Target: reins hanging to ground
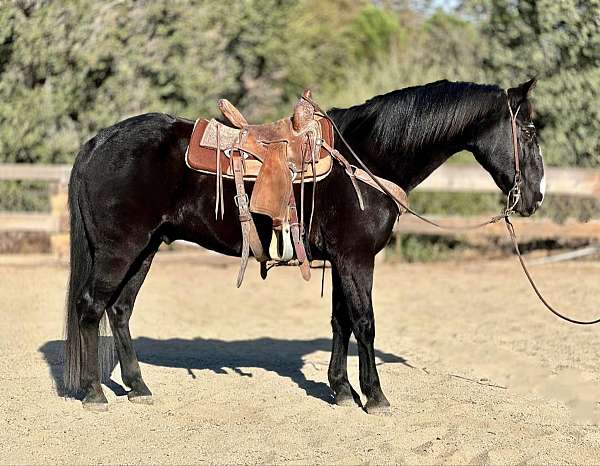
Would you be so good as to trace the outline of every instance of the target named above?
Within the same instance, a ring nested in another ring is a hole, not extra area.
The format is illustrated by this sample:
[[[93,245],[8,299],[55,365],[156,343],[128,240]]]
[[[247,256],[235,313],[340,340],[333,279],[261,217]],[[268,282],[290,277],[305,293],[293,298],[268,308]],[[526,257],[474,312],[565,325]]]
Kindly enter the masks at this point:
[[[594,320],[586,321],[577,320],[569,317],[562,314],[549,304],[547,300],[544,298],[533,279],[528,269],[520,252],[513,224],[511,223],[509,218],[507,216],[505,220],[507,228],[516,254],[523,270],[529,282],[535,293],[547,309],[556,316],[568,322],[579,325],[591,325],[600,323],[600,317]]]
[[[514,184],[507,196],[507,204],[505,210],[500,214],[493,217],[488,221],[473,225],[463,226],[444,226],[416,212],[391,193],[378,177],[374,175],[366,165],[354,151],[344,137],[341,131],[331,117],[313,100],[309,97],[301,96],[313,105],[315,109],[331,122],[341,141],[353,156],[364,172],[368,175],[381,191],[393,199],[398,206],[419,219],[439,229],[452,230],[469,230],[481,228],[504,219],[515,253],[527,279],[535,293],[544,306],[554,315],[570,323],[580,325],[592,325],[600,323],[600,318],[584,321],[571,318],[556,310],[542,295],[526,265],[519,248],[514,226],[510,220],[510,216],[514,214],[514,210],[521,196],[520,189],[521,175],[516,120],[520,107],[513,113],[507,93],[507,101],[511,122],[511,132],[515,170]],[[348,173],[352,178],[354,173]]]

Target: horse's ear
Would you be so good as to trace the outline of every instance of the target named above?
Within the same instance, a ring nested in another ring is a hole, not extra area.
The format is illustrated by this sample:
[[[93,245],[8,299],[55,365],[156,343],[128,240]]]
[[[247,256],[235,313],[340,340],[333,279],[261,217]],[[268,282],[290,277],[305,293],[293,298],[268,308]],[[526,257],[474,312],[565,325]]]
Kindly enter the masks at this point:
[[[510,100],[511,106],[515,108],[520,105],[527,100],[530,95],[531,91],[536,87],[537,83],[537,78],[534,77],[516,87],[508,89],[508,95]]]
[[[531,93],[535,88],[537,84],[537,79],[538,78],[534,77],[519,86],[524,90],[525,97],[529,97]]]

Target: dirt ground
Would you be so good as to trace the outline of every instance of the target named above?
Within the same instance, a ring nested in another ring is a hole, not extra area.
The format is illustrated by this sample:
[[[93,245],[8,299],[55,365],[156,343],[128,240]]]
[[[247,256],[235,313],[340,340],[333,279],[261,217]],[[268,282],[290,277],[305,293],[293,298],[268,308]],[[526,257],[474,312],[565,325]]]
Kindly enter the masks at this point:
[[[376,346],[383,389],[393,406],[388,416],[370,416],[357,407],[332,406],[326,379],[330,345],[330,279],[326,278],[326,299],[319,298],[320,275],[305,285],[296,269],[276,270],[262,283],[255,263],[249,268],[243,289],[234,289],[238,261],[218,259],[198,253],[160,253],[140,294],[131,327],[146,381],[155,394],[153,407],[128,403],[117,367],[111,385],[104,388],[111,405],[106,413],[87,412],[78,401],[58,397],[54,382],[61,370],[59,356],[67,267],[47,259],[0,258],[0,463],[39,463],[267,463],[544,464],[551,463],[600,464],[600,327],[584,328],[562,323],[542,308],[529,289],[515,260],[411,265],[378,264],[376,271],[374,298],[377,323]],[[600,263],[546,265],[532,269],[551,299],[582,319],[598,314]],[[353,386],[358,389],[358,360],[354,342],[348,368]]]

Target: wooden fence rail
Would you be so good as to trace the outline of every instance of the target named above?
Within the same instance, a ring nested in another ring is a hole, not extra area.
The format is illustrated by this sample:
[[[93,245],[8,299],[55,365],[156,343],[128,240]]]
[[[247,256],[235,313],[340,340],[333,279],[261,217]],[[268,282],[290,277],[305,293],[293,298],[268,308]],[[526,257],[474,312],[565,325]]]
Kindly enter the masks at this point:
[[[594,220],[584,223],[570,218],[563,223],[557,223],[547,218],[530,218],[512,217],[511,221],[514,225],[520,241],[529,241],[543,239],[548,239],[565,241],[574,240],[600,240],[600,220]],[[480,240],[488,238],[505,237],[507,242],[509,241],[504,221],[489,225],[479,229],[459,231],[454,230],[440,229],[425,223],[411,215],[402,216],[396,227],[396,232],[411,234],[446,236],[455,236],[463,238],[469,241]],[[467,217],[455,216],[428,216],[433,220],[448,227],[458,227],[479,224],[490,219],[490,216],[471,216]]]
[[[478,165],[444,165],[438,169],[417,188],[418,191],[447,192],[498,192],[498,188],[494,183],[490,175]],[[547,185],[546,192],[550,195],[564,195],[582,197],[600,197],[600,170],[575,168],[547,167],[545,172]]]
[[[34,213],[0,212],[0,232],[13,231],[25,231],[46,232],[52,236],[53,249],[63,249],[68,230],[67,195],[67,187],[71,169],[70,165],[12,164],[0,164],[0,181],[17,180],[48,181],[50,187],[51,213]],[[479,165],[446,165],[441,167],[420,185],[417,191],[443,192],[470,192],[497,193],[498,189],[489,175]],[[600,239],[600,221],[593,221],[583,224],[569,219],[565,224],[557,224],[548,219],[533,219],[514,219],[520,238],[529,239],[561,238],[566,239]],[[600,170],[550,167],[546,169],[547,195],[562,195],[600,198]],[[411,216],[404,216],[398,224],[397,230],[408,233],[445,235],[453,233],[434,228]],[[472,232],[459,234],[465,236],[476,236],[480,237],[505,235],[504,225],[498,224]],[[480,218],[450,217],[437,217],[437,219],[450,225],[461,225],[479,222]]]
[[[513,221],[521,242],[539,239],[555,239],[566,240],[587,239],[600,240],[600,221],[594,220],[584,223],[569,218],[563,223],[558,223],[546,218],[524,218],[514,217]],[[488,174],[477,165],[447,165],[441,167],[420,185],[417,191],[442,192],[498,192],[498,188]],[[600,170],[572,168],[546,167],[547,188],[546,196],[561,195],[584,198],[600,198]],[[506,237],[506,229],[503,222],[480,229],[468,231],[454,231],[440,229],[427,224],[412,216],[402,216],[396,227],[397,232],[427,235],[456,236],[471,240],[495,237]],[[477,224],[489,219],[489,216],[466,217],[452,216],[433,216],[434,221],[453,227]]]
[[[27,212],[0,212],[0,233],[12,232],[37,233],[47,233],[50,238],[50,248],[53,253],[60,256],[68,254],[68,230],[69,222],[67,205],[68,191],[68,182],[71,170],[71,165],[13,164],[0,164],[0,181],[22,180],[27,181],[47,181],[51,208],[49,213]]]
[[[0,164],[0,181],[9,180],[45,181],[67,185],[71,169],[71,165],[20,164]]]

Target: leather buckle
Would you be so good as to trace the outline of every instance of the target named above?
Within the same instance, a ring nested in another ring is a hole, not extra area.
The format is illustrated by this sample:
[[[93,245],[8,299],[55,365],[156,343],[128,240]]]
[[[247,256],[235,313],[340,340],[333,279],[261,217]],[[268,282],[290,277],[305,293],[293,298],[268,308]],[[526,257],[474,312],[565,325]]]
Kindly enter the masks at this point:
[[[245,192],[244,194],[238,194],[234,196],[234,201],[236,206],[240,209],[247,209],[249,204],[249,200],[248,196]]]

